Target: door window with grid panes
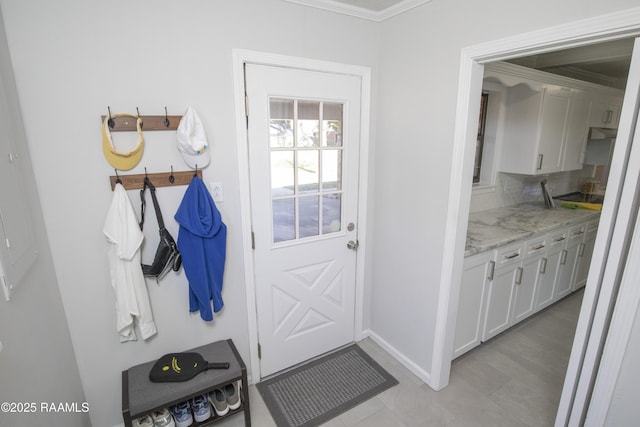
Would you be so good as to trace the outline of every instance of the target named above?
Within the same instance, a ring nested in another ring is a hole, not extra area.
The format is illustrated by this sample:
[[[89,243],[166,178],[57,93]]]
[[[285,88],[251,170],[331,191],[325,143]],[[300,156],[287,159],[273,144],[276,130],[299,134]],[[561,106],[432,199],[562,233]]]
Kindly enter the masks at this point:
[[[317,237],[342,231],[342,165],[343,147],[342,142],[343,108],[342,103],[295,99],[271,98],[269,102],[270,150],[270,171],[273,220],[273,244]]]

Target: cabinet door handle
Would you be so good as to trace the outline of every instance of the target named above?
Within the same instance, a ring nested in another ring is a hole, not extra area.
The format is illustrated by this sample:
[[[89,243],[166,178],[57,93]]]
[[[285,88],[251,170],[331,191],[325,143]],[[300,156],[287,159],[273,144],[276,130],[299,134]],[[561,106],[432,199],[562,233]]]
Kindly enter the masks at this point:
[[[607,110],[606,113],[606,117],[604,123],[606,123],[607,124],[612,122],[613,110]]]
[[[516,278],[515,283],[518,285],[520,285],[522,281],[523,272],[523,268],[522,267],[518,267],[516,271]]]
[[[537,246],[532,248],[533,250],[537,250],[536,251],[541,249],[545,247],[545,245],[543,244],[541,244]]]
[[[538,157],[538,161],[537,170],[538,170],[542,169],[543,159],[543,154],[539,154]]]
[[[489,264],[489,272],[487,278],[488,280],[492,280],[494,279],[495,267],[495,261],[490,261]]]
[[[541,266],[540,271],[541,274],[545,274],[547,265],[547,258],[542,258]]]
[[[582,257],[584,254],[585,245],[584,243],[580,243],[579,251],[578,252],[578,256]]]
[[[563,265],[566,263],[568,251],[565,248],[563,251],[562,249],[561,261],[560,259],[560,264]]]
[[[516,253],[513,253],[509,255],[506,255],[504,258],[508,260],[513,259],[519,256],[520,255],[517,251]]]
[[[560,242],[564,240],[565,240],[565,236],[564,236],[554,239],[554,242]]]

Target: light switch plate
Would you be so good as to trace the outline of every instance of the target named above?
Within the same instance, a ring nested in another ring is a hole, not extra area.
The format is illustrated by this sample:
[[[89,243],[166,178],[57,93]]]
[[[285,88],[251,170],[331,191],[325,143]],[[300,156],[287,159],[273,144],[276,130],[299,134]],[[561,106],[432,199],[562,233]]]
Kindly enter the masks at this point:
[[[212,197],[215,202],[219,203],[224,201],[223,193],[222,184],[221,182],[210,182],[210,188]]]

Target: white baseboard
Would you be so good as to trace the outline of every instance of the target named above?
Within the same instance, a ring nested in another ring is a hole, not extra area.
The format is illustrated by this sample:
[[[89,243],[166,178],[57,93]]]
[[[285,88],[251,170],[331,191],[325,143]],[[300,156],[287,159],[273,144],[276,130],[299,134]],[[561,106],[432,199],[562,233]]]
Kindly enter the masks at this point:
[[[371,338],[375,343],[379,345],[399,362],[411,372],[430,387],[435,389],[431,381],[431,374],[420,367],[415,363],[377,334],[369,329],[365,329],[362,334],[363,338]]]

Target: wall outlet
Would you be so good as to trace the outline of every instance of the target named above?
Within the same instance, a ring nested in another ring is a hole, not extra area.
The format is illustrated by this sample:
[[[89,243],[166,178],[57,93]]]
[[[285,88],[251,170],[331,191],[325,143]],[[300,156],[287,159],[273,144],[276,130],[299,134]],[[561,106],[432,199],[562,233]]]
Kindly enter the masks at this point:
[[[210,182],[210,188],[212,197],[214,201],[218,203],[223,202],[224,198],[223,195],[223,191],[221,182]]]

